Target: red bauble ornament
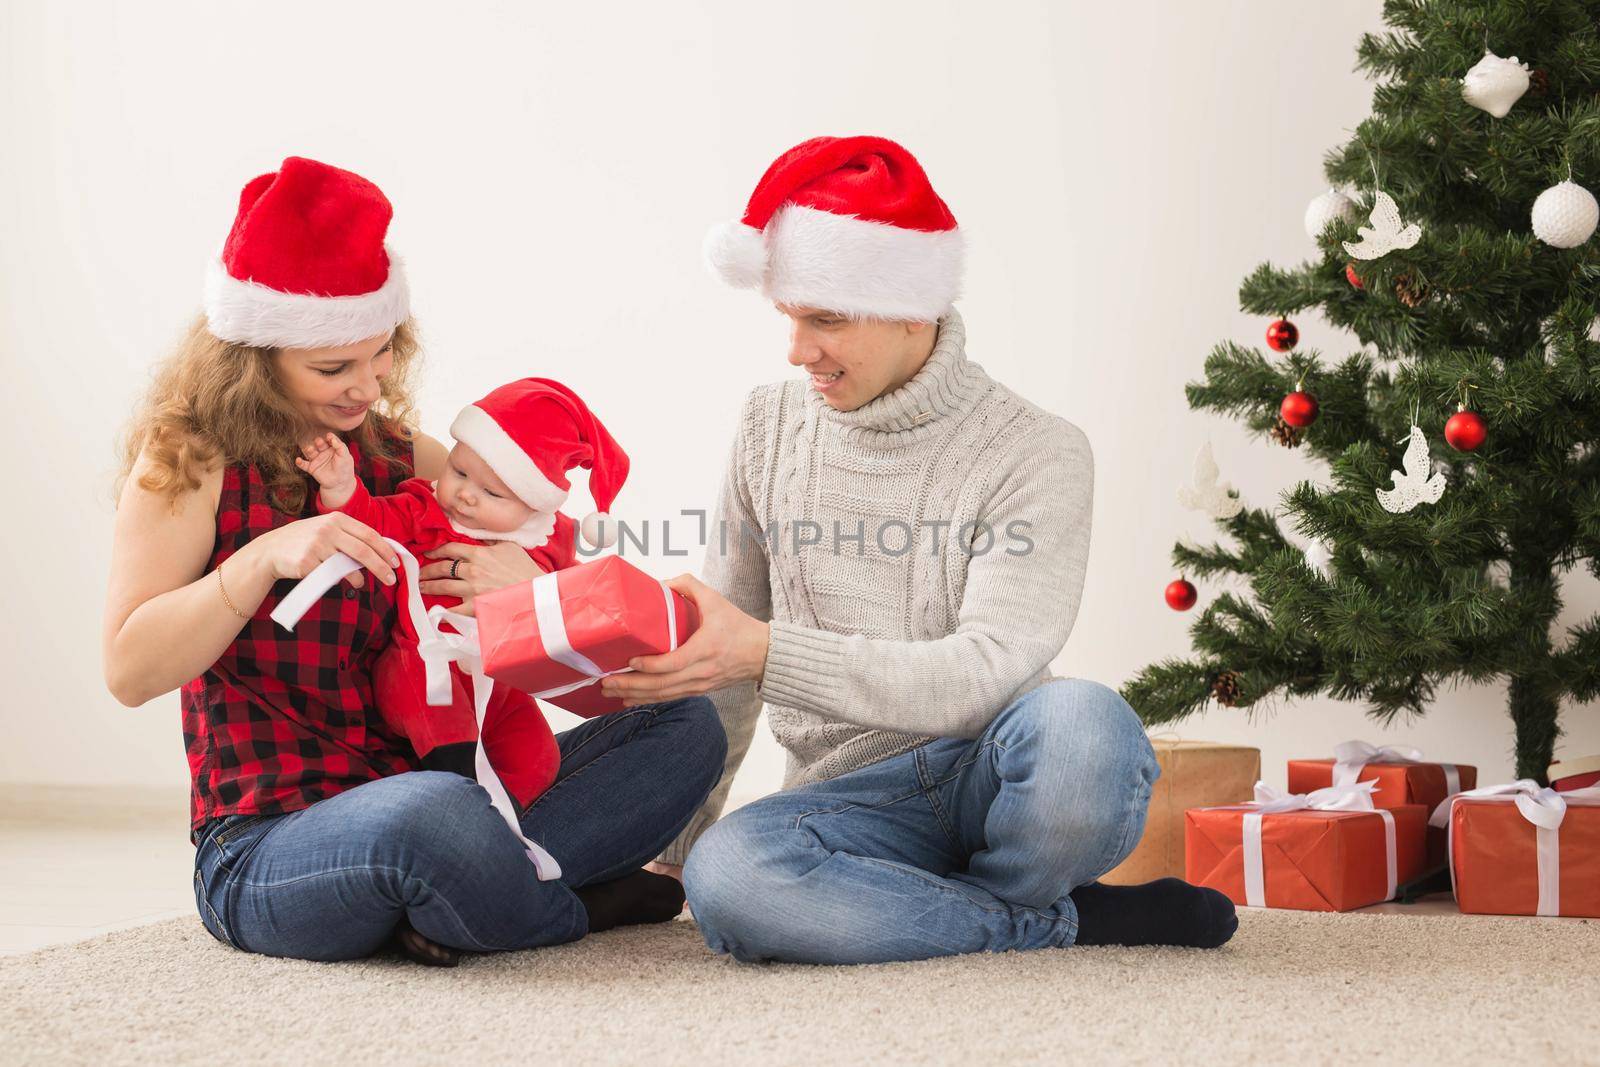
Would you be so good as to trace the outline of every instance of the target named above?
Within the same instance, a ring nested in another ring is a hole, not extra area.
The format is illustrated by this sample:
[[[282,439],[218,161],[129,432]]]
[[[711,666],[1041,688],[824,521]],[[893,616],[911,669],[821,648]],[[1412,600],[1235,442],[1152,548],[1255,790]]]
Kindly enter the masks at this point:
[[[1180,578],[1169,583],[1165,590],[1165,598],[1168,606],[1177,611],[1185,611],[1194,606],[1197,600],[1197,592],[1195,586],[1185,579]]]
[[[1444,429],[1444,437],[1449,444],[1458,451],[1469,452],[1476,450],[1486,439],[1487,432],[1485,423],[1480,415],[1463,407],[1448,419]]]
[[[1294,324],[1286,319],[1279,318],[1269,325],[1266,334],[1266,342],[1274,351],[1285,352],[1294,348],[1298,340],[1298,331]]]
[[[1291,426],[1298,428],[1305,428],[1312,424],[1319,415],[1319,404],[1314,396],[1302,390],[1298,390],[1285,396],[1280,406],[1280,414],[1283,420]]]
[[[1345,275],[1350,285],[1359,290],[1364,289],[1364,284],[1360,278],[1356,273],[1353,263],[1349,263],[1346,268]]]

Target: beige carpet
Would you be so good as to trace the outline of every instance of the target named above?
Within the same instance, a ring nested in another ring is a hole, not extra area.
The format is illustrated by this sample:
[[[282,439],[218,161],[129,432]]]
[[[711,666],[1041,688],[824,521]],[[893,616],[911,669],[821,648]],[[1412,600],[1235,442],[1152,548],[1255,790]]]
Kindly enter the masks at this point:
[[[469,960],[456,970],[427,969],[393,958],[330,966],[240,954],[214,941],[196,920],[176,920],[0,961],[0,1056],[6,1063],[549,1064],[953,1064],[1227,1062],[1270,1064],[1363,1063],[1600,1062],[1600,923],[1454,916],[1346,915],[1250,911],[1233,943],[1221,951],[1073,949],[850,968],[739,964],[709,955],[690,921],[598,935],[572,946]]]

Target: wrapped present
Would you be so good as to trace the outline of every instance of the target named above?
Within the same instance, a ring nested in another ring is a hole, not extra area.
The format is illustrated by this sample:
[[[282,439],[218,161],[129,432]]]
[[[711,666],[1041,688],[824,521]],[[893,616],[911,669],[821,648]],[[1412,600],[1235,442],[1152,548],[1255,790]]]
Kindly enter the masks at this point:
[[[1289,760],[1287,785],[1290,793],[1302,793],[1329,786],[1372,780],[1378,783],[1372,797],[1377,808],[1393,808],[1410,804],[1420,804],[1430,813],[1449,796],[1476,786],[1477,769],[1473,766],[1426,761],[1420,749],[1398,746],[1379,747],[1354,739],[1336,746],[1333,759]],[[1431,869],[1444,866],[1446,846],[1444,831],[1428,833],[1427,867]]]
[[[1235,804],[1251,799],[1254,784],[1260,777],[1260,752],[1258,748],[1156,737],[1150,740],[1162,772],[1151,792],[1143,836],[1133,852],[1118,866],[1099,879],[1107,884],[1136,884],[1167,876],[1182,877],[1185,869],[1184,814],[1190,808]]]
[[[1466,791],[1455,796],[1432,814],[1431,825],[1448,830],[1450,868],[1458,907],[1467,913],[1490,914],[1600,917],[1600,785],[1560,793],[1525,778],[1515,782]]]
[[[1561,761],[1548,765],[1547,776],[1551,787],[1558,792],[1565,792],[1583,789],[1600,784],[1600,754]]]
[[[1398,885],[1416,877],[1423,871],[1424,831],[1428,815],[1420,804],[1377,809],[1372,800],[1373,782],[1326,787],[1307,794],[1284,794],[1258,781],[1253,803],[1196,809],[1186,812],[1186,879],[1194,884],[1215,888],[1239,905],[1321,911],[1347,911],[1394,898]]]
[[[693,602],[615,554],[476,597],[477,643],[484,673],[499,683],[510,685],[587,718],[625,708],[623,700],[604,697],[594,683],[604,676],[628,671],[627,663],[633,656],[662,654],[677,648],[700,624]]]

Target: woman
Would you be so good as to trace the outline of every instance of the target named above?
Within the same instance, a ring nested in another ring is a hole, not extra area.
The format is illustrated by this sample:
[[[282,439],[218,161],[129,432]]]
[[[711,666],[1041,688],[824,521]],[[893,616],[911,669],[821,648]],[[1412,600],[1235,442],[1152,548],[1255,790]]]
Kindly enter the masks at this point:
[[[235,948],[322,961],[366,956],[394,938],[420,962],[453,964],[460,950],[510,950],[568,941],[609,926],[671,918],[682,906],[677,881],[639,869],[684,827],[721,772],[726,742],[711,703],[703,697],[657,703],[594,719],[559,737],[563,762],[555,784],[521,815],[523,832],[558,858],[563,879],[543,883],[478,784],[455,774],[421,770],[372,711],[372,667],[396,615],[396,554],[372,529],[341,514],[318,515],[305,477],[292,462],[303,444],[329,431],[345,438],[371,491],[385,494],[409,476],[439,477],[447,450],[415,429],[410,379],[418,352],[403,272],[383,244],[392,209],[380,189],[354,173],[293,157],[245,187],[232,231],[206,282],[205,313],[158,375],[126,438],[104,629],[104,664],[110,692],[131,708],[180,686],[191,776],[196,902],[206,929]],[[454,545],[421,571],[423,592],[472,598],[538,573],[519,545]],[[291,636],[267,617],[295,582],[337,551],[364,566],[315,604]]]

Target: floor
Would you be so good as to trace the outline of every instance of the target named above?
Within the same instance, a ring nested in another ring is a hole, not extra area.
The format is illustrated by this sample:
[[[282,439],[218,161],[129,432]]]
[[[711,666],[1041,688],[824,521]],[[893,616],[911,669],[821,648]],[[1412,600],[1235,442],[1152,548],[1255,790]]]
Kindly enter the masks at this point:
[[[192,875],[193,850],[187,835],[187,794],[179,790],[92,790],[0,784],[0,955],[15,955],[50,946],[84,940],[101,934],[193,914]],[[1409,905],[1385,904],[1362,910],[1369,912],[1421,915],[1455,913],[1454,904],[1446,894]]]

